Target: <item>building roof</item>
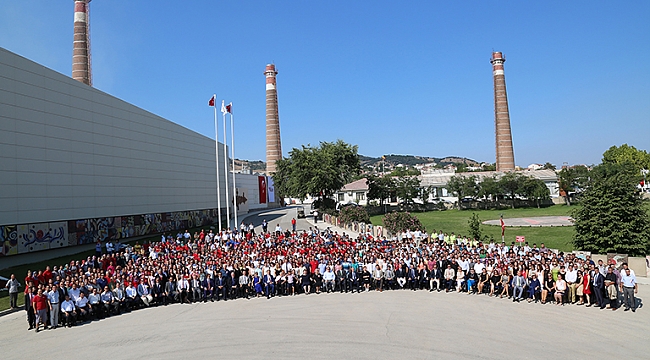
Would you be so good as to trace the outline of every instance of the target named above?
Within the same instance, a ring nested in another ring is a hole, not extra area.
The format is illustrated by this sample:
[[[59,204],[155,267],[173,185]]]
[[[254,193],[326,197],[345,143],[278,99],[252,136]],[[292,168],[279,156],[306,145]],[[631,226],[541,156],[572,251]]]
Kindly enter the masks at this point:
[[[366,178],[363,178],[345,185],[343,187],[340,191],[365,191],[369,189]]]

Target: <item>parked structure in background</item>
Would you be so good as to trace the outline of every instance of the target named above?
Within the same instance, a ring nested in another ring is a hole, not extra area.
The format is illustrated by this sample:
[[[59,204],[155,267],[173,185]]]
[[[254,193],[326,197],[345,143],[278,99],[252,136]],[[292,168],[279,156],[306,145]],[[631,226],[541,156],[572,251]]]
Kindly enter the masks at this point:
[[[274,64],[267,64],[264,72],[266,79],[266,165],[266,175],[272,175],[276,170],[276,162],[282,158],[282,154],[279,119],[278,104],[276,84],[276,78],[277,72]]]
[[[89,4],[92,0],[75,0],[74,17],[73,53],[72,64],[72,78],[92,87],[91,62],[89,23]]]
[[[495,115],[496,160],[496,171],[511,171],[515,170],[515,165],[513,145],[510,122],[505,80],[504,69],[505,56],[500,52],[493,52],[491,60],[493,67],[494,89]]]

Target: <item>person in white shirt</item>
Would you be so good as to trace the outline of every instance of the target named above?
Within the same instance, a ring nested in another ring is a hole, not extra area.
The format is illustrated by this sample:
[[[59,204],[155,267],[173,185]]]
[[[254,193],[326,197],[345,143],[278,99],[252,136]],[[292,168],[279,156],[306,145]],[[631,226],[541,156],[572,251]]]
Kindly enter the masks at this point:
[[[325,271],[323,274],[323,279],[325,283],[325,288],[328,293],[331,292],[329,291],[334,292],[335,286],[335,274],[331,269],[328,265]]]
[[[565,276],[565,280],[567,284],[568,288],[568,298],[573,305],[576,301],[576,293],[578,285],[577,282],[577,269],[574,269],[573,264],[569,264]]]
[[[113,293],[109,290],[108,286],[104,286],[104,290],[101,294],[101,299],[104,310],[104,316],[110,316],[112,312],[117,313],[119,309],[119,303],[114,300]]]
[[[72,287],[72,288],[68,290],[68,295],[69,293],[70,299],[74,302],[75,302],[79,299],[80,293],[80,289],[77,288],[77,284],[73,282]]]
[[[621,291],[624,295],[624,299],[623,304],[625,308],[624,312],[625,311],[629,311],[631,309],[634,313],[636,309],[635,293],[638,293],[638,286],[635,275],[633,274],[631,269],[627,268],[627,263],[622,276],[621,281],[619,287]]]
[[[66,300],[61,303],[61,310],[64,316],[64,324],[70,328],[75,323],[77,314],[75,304],[67,294],[64,299]]]
[[[54,329],[57,327],[59,320],[60,305],[59,292],[59,288],[57,283],[51,288],[48,287],[48,291],[46,293],[48,300],[50,311],[50,326]]]
[[[101,296],[98,292],[96,287],[93,287],[92,291],[89,295],[88,298],[88,302],[89,302],[92,314],[94,314],[97,320],[99,320],[102,316]]]
[[[126,300],[127,308],[130,309],[138,305],[138,296],[136,288],[135,287],[134,288],[132,283],[130,283],[125,290],[126,296]]]
[[[79,298],[75,301],[76,309],[79,315],[79,317],[85,320],[88,314],[88,300],[85,296],[83,292],[79,294]]]

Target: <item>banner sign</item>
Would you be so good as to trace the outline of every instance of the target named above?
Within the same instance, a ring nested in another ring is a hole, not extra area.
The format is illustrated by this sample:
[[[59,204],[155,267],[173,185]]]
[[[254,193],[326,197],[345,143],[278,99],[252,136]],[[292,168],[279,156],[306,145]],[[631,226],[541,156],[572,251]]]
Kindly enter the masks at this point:
[[[274,182],[272,177],[268,175],[267,179],[268,189],[267,194],[268,192],[268,199],[269,203],[274,203],[275,201]]]
[[[613,264],[615,268],[620,270],[620,267],[621,269],[623,263],[627,263],[628,261],[628,255],[626,254],[608,253],[607,256],[607,264]]]
[[[525,236],[516,236],[516,242],[525,242]]]
[[[259,204],[263,204],[267,203],[267,188],[266,177],[264,176],[258,176],[259,199]]]

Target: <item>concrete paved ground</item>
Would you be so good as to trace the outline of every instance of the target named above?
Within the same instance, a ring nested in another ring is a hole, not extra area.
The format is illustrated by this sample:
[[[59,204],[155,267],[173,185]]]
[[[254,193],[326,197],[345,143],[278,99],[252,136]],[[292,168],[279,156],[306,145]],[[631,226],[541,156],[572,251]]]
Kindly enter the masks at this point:
[[[566,216],[545,216],[541,217],[515,218],[503,218],[506,227],[539,227],[562,226],[574,226],[573,221],[570,217]],[[490,220],[488,221],[484,221],[483,224],[490,225],[495,225],[500,226],[500,220]]]
[[[647,359],[650,348],[650,312],[641,307],[636,313],[580,307],[514,303],[506,299],[471,296],[463,294],[400,290],[380,293],[300,295],[286,298],[257,299],[181,305],[144,309],[71,328],[62,328],[35,333],[28,330],[23,311],[0,318],[0,336],[3,359],[32,358],[36,357],[113,359],[120,358],[224,358],[228,359],[311,358],[396,358],[413,359],[436,358],[471,359],[561,359],[610,358]],[[642,286],[640,296],[647,298],[650,293],[648,286]]]

